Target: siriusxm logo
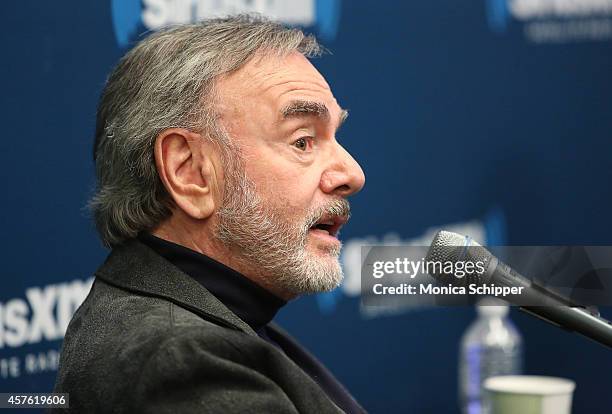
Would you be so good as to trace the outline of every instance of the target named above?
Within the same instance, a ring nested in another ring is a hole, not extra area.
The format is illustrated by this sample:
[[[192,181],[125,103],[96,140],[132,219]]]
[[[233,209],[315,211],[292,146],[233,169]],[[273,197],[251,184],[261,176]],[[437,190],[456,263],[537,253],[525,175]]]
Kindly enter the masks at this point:
[[[146,30],[157,30],[165,26],[184,23],[194,22],[204,19],[224,16],[241,13],[258,13],[289,25],[313,28],[322,40],[331,40],[335,38],[338,27],[340,12],[340,0],[111,0],[111,10],[115,35],[118,43],[121,47],[127,47],[136,36]]]
[[[84,280],[78,279],[70,282],[49,285],[42,287],[32,287],[26,290],[25,298],[14,298],[0,304],[0,350],[5,347],[14,348],[29,344],[39,343],[44,340],[49,341],[61,339],[75,310],[83,302],[91,287],[94,279]]]
[[[505,32],[512,18],[522,22],[533,20],[560,19],[566,19],[606,17],[612,15],[612,0],[487,0],[487,17],[490,28],[496,32]]]
[[[584,41],[599,41],[612,39],[612,0],[486,0],[488,25],[493,32],[500,33],[508,32],[509,25],[512,21],[516,22],[518,27],[522,28],[525,38],[534,43],[554,43]]]

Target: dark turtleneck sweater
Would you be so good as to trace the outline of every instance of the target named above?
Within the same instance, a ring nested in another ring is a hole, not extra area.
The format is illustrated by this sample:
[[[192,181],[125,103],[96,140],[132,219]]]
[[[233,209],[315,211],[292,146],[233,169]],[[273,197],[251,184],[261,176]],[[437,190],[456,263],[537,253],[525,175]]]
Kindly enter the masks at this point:
[[[216,297],[229,309],[252,328],[262,339],[270,343],[282,351],[297,365],[315,380],[319,385],[336,404],[347,413],[362,413],[363,410],[342,385],[315,359],[309,354],[295,341],[279,334],[268,327],[277,313],[287,302],[266,290],[238,272],[207,256],[187,248],[145,233],[139,234],[139,240],[148,246],[183,272],[197,281]]]

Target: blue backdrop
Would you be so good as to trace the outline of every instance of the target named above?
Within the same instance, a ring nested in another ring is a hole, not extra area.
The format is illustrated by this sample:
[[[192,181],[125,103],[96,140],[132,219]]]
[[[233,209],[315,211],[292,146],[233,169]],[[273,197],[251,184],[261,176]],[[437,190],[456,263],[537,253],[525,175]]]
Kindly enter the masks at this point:
[[[389,315],[374,315],[361,308],[355,289],[359,259],[355,247],[365,242],[404,241],[426,236],[433,226],[466,228],[490,243],[525,244],[611,244],[612,177],[612,1],[495,0],[364,1],[316,0],[252,1],[128,0],[86,2],[74,0],[1,2],[3,56],[0,76],[3,143],[1,149],[3,282],[0,292],[0,391],[51,391],[56,371],[57,354],[68,317],[86,293],[92,273],[105,256],[84,207],[94,184],[92,149],[96,102],[108,72],[139,34],[162,25],[230,11],[258,10],[303,26],[320,36],[333,54],[314,62],[328,79],[341,105],[350,109],[351,116],[338,138],[363,166],[367,179],[365,190],[353,199],[354,218],[343,234],[348,248],[343,257],[348,283],[333,294],[301,298],[283,309],[278,320],[333,370],[371,412],[457,413],[457,352],[461,334],[476,315],[472,308],[407,308]],[[575,335],[569,334],[512,310],[511,316],[525,337],[527,373],[569,377],[577,381],[574,412],[611,413],[612,352]]]

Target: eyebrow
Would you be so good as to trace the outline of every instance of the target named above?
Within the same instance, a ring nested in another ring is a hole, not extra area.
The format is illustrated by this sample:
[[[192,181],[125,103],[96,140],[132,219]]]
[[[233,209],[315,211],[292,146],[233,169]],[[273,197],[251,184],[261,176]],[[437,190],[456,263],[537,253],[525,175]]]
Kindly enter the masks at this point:
[[[293,100],[281,109],[281,115],[283,119],[308,117],[313,116],[325,121],[330,120],[330,113],[328,108],[322,103],[316,101],[302,100]],[[338,129],[348,117],[348,112],[346,109],[342,109],[338,121]]]

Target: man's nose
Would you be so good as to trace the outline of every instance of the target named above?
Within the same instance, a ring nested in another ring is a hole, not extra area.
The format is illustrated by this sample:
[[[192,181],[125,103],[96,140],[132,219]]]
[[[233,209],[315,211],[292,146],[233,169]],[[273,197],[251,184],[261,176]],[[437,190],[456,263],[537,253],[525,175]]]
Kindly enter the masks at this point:
[[[363,171],[357,162],[340,144],[336,144],[330,165],[322,175],[320,185],[323,192],[330,194],[345,197],[349,196],[361,190],[365,183],[365,176]]]

